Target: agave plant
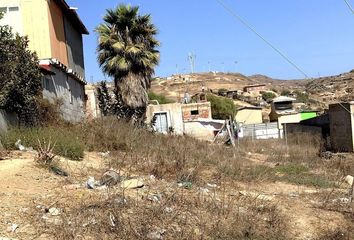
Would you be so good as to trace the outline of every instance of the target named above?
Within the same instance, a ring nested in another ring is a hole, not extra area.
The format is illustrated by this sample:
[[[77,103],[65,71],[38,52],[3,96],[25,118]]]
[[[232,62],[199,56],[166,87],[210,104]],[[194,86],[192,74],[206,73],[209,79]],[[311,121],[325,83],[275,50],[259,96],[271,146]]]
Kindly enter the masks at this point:
[[[114,79],[115,87],[119,97],[118,102],[126,107],[133,109],[147,108],[146,107],[148,101],[147,90],[150,86],[151,80],[154,73],[154,69],[157,65],[159,61],[159,52],[156,48],[161,44],[156,39],[157,30],[152,21],[150,15],[139,15],[139,8],[128,5],[121,5],[114,9],[108,9],[106,14],[103,19],[105,21],[95,29],[99,36],[98,53],[98,60],[103,72]]]

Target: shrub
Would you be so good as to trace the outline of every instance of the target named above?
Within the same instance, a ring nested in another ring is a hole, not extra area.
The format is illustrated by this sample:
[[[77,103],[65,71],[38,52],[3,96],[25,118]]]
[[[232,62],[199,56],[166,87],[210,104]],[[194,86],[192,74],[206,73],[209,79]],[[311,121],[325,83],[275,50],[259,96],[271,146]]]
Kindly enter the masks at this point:
[[[289,96],[291,94],[290,90],[284,89],[286,90],[282,90],[281,93],[282,96]]]
[[[220,119],[225,120],[230,118],[228,117],[234,118],[236,112],[236,108],[234,103],[231,99],[217,96],[210,94],[207,95],[207,100],[211,102],[212,117],[215,119]]]
[[[156,100],[160,103],[158,104],[163,104],[174,103],[174,101],[161,94],[158,94],[151,91],[150,92],[149,90],[148,95],[149,100]]]
[[[72,127],[66,126],[66,130],[56,127],[29,128],[14,128],[9,130],[6,134],[1,137],[2,142],[5,148],[9,150],[16,150],[15,146],[15,142],[20,139],[23,145],[27,147],[32,147],[35,149],[39,149],[39,145],[38,140],[44,140],[51,141],[56,144],[52,153],[75,160],[79,160],[83,158],[84,152],[84,144]]]
[[[264,99],[267,103],[268,102],[274,99],[276,96],[273,92],[263,92],[262,95],[263,101]]]

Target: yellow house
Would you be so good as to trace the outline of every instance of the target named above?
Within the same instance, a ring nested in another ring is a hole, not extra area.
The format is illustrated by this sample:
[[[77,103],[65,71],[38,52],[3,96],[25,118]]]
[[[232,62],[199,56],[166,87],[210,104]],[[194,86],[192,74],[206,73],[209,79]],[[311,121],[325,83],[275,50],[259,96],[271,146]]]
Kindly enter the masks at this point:
[[[73,121],[79,121],[85,116],[84,112],[85,98],[85,74],[84,65],[83,42],[82,35],[88,34],[88,32],[75,10],[68,5],[65,0],[0,0],[0,12],[3,13],[3,17],[0,21],[0,25],[8,25],[12,27],[13,31],[23,36],[27,36],[29,40],[29,49],[36,52],[40,61],[39,64],[44,74],[42,81],[43,89],[43,96],[49,100],[61,99],[63,103],[62,109],[62,115],[66,120]]]
[[[262,113],[262,108],[260,107],[243,107],[239,109],[238,108],[235,118],[236,122],[246,124],[258,124],[263,122]]]

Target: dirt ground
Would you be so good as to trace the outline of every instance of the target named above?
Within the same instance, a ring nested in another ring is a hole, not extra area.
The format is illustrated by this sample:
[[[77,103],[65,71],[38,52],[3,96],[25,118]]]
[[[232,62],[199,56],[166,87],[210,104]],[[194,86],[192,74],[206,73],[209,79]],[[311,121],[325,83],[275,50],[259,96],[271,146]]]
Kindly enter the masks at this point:
[[[83,161],[77,162],[61,159],[61,165],[70,173],[69,177],[58,176],[46,169],[40,168],[34,163],[35,153],[11,152],[7,159],[0,161],[0,239],[50,239],[49,236],[37,234],[35,229],[25,216],[38,209],[55,207],[59,202],[79,201],[81,196],[86,194],[101,194],[96,192],[90,192],[84,185],[89,176],[99,177],[107,168],[107,159],[97,153],[86,153]],[[236,194],[242,194],[249,197],[276,204],[289,221],[289,227],[288,231],[292,239],[315,239],[318,235],[318,231],[333,230],[347,226],[348,221],[344,213],[325,209],[320,206],[324,196],[333,193],[333,189],[317,189],[309,187],[289,184],[281,182],[269,183],[251,184],[228,182],[223,187],[223,192],[229,195]],[[145,187],[138,191],[132,190],[126,190],[128,195],[144,194],[148,192],[156,192],[161,191],[168,186],[174,186],[176,183],[153,179],[151,176],[142,176],[145,180]],[[347,197],[347,187],[337,189],[336,194],[343,197]],[[257,155],[253,161],[257,164],[262,164],[264,157]],[[220,185],[215,191],[221,191]]]

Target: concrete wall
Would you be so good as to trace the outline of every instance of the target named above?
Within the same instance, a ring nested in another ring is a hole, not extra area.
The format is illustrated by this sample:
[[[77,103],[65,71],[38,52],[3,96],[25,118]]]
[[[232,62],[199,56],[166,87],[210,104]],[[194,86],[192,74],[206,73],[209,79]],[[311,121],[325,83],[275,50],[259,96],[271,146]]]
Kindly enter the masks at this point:
[[[262,111],[261,109],[242,109],[238,111],[237,112],[235,118],[236,121],[241,123],[248,124],[258,124],[263,122]]]
[[[67,49],[68,65],[69,68],[72,69],[84,78],[85,76],[84,67],[84,63],[83,42],[82,35],[72,24],[66,16],[64,16],[64,23]]]
[[[147,109],[146,118],[147,116],[147,123],[151,123],[155,113],[167,113],[168,123],[169,127],[173,127],[174,129],[174,133],[178,134],[180,135],[184,133],[184,127],[182,119],[182,110],[181,105],[183,104],[177,103],[173,103],[171,104],[153,105],[149,105]]]
[[[331,145],[334,151],[353,152],[354,150],[354,145],[353,141],[354,131],[353,127],[354,119],[353,115],[354,113],[354,109],[353,104],[345,103],[341,105],[339,104],[334,104],[330,105],[329,109],[330,127],[330,131]],[[350,114],[347,110],[351,111]]]
[[[217,133],[221,128],[223,125],[223,123],[214,122],[210,121],[211,122],[205,121],[190,121],[184,123],[184,133],[191,136],[201,140],[212,141]]]
[[[85,104],[85,99],[84,84],[78,81],[59,68],[52,68],[56,75],[46,75],[43,79],[43,97],[54,103],[55,100],[59,100],[62,102],[61,113],[62,111],[62,116],[65,120],[73,122],[78,122],[84,119],[85,115],[84,109],[85,109],[84,102]]]
[[[184,122],[189,121],[191,121],[199,119],[212,119],[211,108],[211,103],[209,102],[206,102],[202,103],[198,103],[186,104],[182,104],[182,108],[183,120]]]
[[[87,98],[86,105],[86,118],[90,120],[92,120],[101,116],[101,112],[99,107],[98,102],[96,87],[95,85],[86,85],[85,88],[85,93]]]
[[[0,109],[0,134],[5,133],[11,125],[12,126],[18,126],[18,119],[16,114],[14,113],[10,113],[2,109]]]

